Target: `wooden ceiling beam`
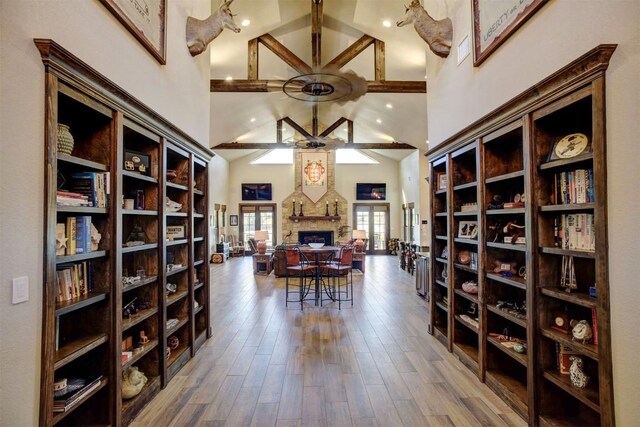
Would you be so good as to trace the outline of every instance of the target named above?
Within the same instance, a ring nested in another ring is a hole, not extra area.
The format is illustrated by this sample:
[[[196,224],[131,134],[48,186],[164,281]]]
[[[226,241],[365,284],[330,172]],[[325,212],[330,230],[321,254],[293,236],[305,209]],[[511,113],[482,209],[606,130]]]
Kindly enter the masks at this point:
[[[386,70],[385,49],[385,45],[383,41],[376,39],[374,45],[374,51],[375,81],[382,81],[386,80]]]
[[[342,117],[335,121],[331,126],[330,126],[323,131],[320,135],[322,137],[326,137],[332,132],[337,129],[340,125],[346,121],[348,121],[346,118]]]
[[[339,69],[341,68],[365,50],[365,49],[376,41],[376,39],[366,34],[352,44],[339,54],[324,67],[324,69]]]
[[[220,79],[212,79],[210,82],[210,92],[264,92],[281,91],[285,81],[283,80],[234,80],[228,81]],[[368,93],[427,93],[427,88],[426,81],[368,81]]]
[[[307,131],[301,126],[299,125],[289,117],[287,116],[282,119],[282,121],[288,124],[303,136],[307,138],[313,138],[314,135],[311,134]]]
[[[268,33],[258,37],[259,42],[261,43],[291,67],[301,74],[308,74],[312,72],[312,68],[305,62],[296,55],[272,36]]]
[[[321,0],[311,0],[312,6],[312,37],[311,35],[312,43],[312,63],[313,69],[318,70],[321,66],[321,40],[323,20],[323,6]]]
[[[277,148],[297,148],[291,144],[285,143],[271,143],[233,142],[219,144],[210,148],[214,150],[230,150],[253,149],[251,150],[260,149],[270,150]],[[348,144],[348,143],[338,148],[370,149],[399,150],[415,150],[417,147],[404,143],[356,143]]]
[[[248,80],[258,80],[259,76],[258,44],[259,41],[257,37],[253,39],[249,40],[248,45]]]

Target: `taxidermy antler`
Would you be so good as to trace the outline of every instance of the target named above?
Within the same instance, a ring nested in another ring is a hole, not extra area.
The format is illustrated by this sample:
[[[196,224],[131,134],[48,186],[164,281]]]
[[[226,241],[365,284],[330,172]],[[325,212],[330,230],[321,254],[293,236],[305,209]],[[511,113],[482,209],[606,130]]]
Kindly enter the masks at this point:
[[[190,16],[187,18],[186,31],[186,39],[190,54],[196,56],[203,52],[209,43],[219,35],[223,30],[225,26],[238,34],[242,30],[234,23],[232,14],[229,7],[233,0],[228,0],[221,5],[218,10],[205,20],[200,20]]]
[[[418,0],[413,0],[409,6],[405,6],[406,12],[404,18],[396,23],[399,28],[413,22],[415,30],[420,36],[429,46],[433,53],[441,57],[446,58],[449,54],[452,43],[452,23],[451,19],[447,18],[440,20],[434,20],[425,10]]]

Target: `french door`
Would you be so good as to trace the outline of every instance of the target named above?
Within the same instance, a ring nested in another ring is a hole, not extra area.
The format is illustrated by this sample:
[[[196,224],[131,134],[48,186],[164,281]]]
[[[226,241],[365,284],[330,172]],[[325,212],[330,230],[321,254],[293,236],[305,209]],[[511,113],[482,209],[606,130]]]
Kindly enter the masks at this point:
[[[354,203],[353,208],[353,229],[365,230],[368,239],[367,243],[366,252],[373,255],[381,255],[387,253],[387,246],[390,234],[389,203]]]
[[[277,244],[276,237],[276,204],[239,204],[239,211],[240,212],[239,225],[240,239],[245,243],[245,247],[248,251],[248,240],[255,237],[255,231],[259,230],[268,231],[270,238],[266,241],[268,246],[273,246]]]

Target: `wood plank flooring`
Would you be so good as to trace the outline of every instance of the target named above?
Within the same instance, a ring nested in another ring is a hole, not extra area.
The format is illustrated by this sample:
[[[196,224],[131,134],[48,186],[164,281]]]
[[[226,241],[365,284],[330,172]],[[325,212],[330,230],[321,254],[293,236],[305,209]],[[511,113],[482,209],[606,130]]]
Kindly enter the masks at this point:
[[[399,269],[397,256],[372,256],[367,258],[366,275],[354,275],[354,305],[316,307],[306,304],[302,312],[296,303],[285,308],[284,279],[252,275],[252,258],[232,258],[227,263],[211,265],[212,280],[211,299],[213,336],[133,422],[131,426],[381,426],[513,426],[526,425],[507,405],[483,384],[427,332],[427,303],[415,294],[414,277]]]

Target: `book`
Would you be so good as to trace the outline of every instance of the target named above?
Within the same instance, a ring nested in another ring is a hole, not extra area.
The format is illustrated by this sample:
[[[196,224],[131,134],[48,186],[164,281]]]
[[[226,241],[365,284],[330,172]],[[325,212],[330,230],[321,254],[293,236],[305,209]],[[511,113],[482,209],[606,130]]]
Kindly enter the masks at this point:
[[[54,396],[53,412],[65,412],[69,410],[78,403],[85,397],[100,386],[102,382],[103,376],[101,375],[90,381],[83,378],[72,378],[67,381],[67,388],[68,392],[59,396]]]
[[[57,223],[56,226],[56,256],[64,256],[66,251],[67,242],[66,233],[66,223]]]
[[[592,309],[592,320],[593,340],[593,344],[597,346],[598,344],[598,329],[597,314],[597,310],[594,306]]]
[[[559,344],[558,361],[559,373],[564,375],[565,374],[570,374],[569,370],[572,363],[570,357],[575,355],[579,355],[579,353],[575,352],[562,344]]]
[[[66,222],[66,235],[68,239],[67,242],[67,246],[66,255],[76,255],[76,217],[67,217]]]

